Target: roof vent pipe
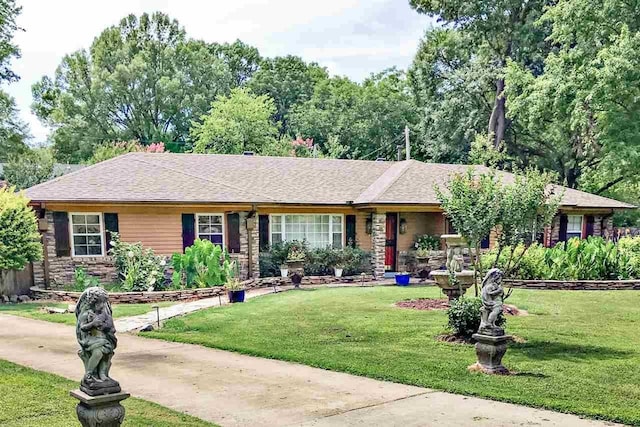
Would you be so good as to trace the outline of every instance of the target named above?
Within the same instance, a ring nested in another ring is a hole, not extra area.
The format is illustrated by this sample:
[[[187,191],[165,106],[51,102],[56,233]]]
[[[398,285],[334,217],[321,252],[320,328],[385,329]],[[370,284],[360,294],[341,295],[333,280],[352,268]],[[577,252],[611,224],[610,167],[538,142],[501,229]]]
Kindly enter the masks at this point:
[[[244,151],[243,154],[245,156],[253,156],[254,154],[254,152],[252,151]]]
[[[386,161],[386,159],[382,157],[378,157],[376,160],[376,162],[382,162]]]

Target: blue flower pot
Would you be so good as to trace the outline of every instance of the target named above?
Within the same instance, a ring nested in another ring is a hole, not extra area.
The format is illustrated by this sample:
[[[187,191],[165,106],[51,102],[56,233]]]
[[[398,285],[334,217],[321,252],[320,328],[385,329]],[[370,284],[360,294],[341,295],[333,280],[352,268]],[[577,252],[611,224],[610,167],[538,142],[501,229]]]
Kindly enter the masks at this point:
[[[245,298],[245,290],[240,290],[238,291],[230,291],[228,292],[229,302],[232,303],[240,303],[244,302]]]
[[[396,285],[401,286],[408,286],[410,281],[410,274],[408,273],[398,273],[395,275],[395,279]]]

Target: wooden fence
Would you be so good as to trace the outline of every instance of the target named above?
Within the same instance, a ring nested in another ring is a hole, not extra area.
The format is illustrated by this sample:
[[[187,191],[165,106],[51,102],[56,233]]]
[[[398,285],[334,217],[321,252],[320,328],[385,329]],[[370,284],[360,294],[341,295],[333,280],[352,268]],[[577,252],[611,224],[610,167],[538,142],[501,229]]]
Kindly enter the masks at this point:
[[[30,293],[30,288],[34,286],[33,279],[33,267],[30,262],[22,271],[10,270],[4,270],[0,271],[0,295],[4,295],[8,296],[15,295],[22,295]]]

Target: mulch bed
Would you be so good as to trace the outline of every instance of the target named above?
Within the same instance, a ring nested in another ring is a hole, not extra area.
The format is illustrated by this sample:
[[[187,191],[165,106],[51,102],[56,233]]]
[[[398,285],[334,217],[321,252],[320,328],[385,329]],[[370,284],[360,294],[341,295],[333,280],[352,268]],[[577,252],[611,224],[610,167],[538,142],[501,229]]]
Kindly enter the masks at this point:
[[[447,299],[437,299],[422,298],[418,299],[398,301],[395,305],[398,307],[419,310],[445,310],[449,308],[449,304]],[[515,306],[506,304],[503,307],[503,314],[515,316],[524,316],[529,314],[524,310],[519,309]]]

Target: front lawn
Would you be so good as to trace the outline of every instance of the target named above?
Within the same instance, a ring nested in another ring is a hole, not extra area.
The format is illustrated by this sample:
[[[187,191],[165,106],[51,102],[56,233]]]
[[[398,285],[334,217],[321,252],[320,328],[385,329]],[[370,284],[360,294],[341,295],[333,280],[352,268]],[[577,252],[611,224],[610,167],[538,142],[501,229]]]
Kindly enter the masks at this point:
[[[0,304],[0,313],[10,314],[58,323],[76,325],[75,313],[53,314],[40,311],[42,307],[68,308],[69,303],[47,303],[37,302],[35,303]],[[177,302],[163,302],[156,304],[120,304],[112,306],[114,318],[134,316],[153,311],[153,305],[164,307],[179,303]]]
[[[0,359],[0,425],[8,427],[34,427],[38,426],[59,427],[75,427],[79,425],[75,411],[77,400],[69,396],[69,391],[78,387],[78,383],[50,374],[17,365]],[[123,426],[150,426],[159,427],[182,426],[214,426],[209,423],[150,402],[134,398],[129,398],[122,403],[126,410],[126,416]]]
[[[424,297],[439,298],[439,288],[423,288],[375,287],[291,291],[250,300],[246,303],[206,310],[167,321],[163,329],[143,334],[149,337],[203,345],[259,356],[287,360],[328,369],[443,390],[640,425],[640,306],[640,292],[628,291],[597,292],[516,290],[508,302],[529,311],[529,316],[508,317],[507,331],[524,339],[526,343],[513,344],[505,357],[504,363],[519,375],[502,377],[468,373],[466,367],[476,361],[473,346],[438,342],[434,338],[445,330],[446,316],[443,311],[419,311],[394,307],[395,301]]]

